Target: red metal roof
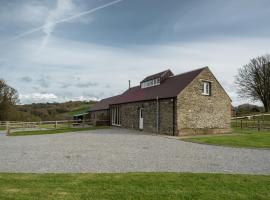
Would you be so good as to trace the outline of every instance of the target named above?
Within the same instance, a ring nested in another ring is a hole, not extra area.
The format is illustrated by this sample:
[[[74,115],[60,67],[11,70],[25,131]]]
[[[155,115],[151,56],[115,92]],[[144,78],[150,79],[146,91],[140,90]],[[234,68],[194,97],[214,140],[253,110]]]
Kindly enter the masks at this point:
[[[117,103],[118,98],[122,95],[116,95],[118,96],[114,96],[109,98],[103,99],[95,104],[90,110],[91,111],[105,110],[109,109],[109,105],[114,104],[116,101]]]
[[[206,68],[201,68],[196,70],[181,74],[170,77],[164,81],[164,82],[159,85],[142,89],[140,86],[133,87],[124,92],[123,94],[102,100],[95,105],[90,111],[93,111],[109,109],[109,105],[128,103],[149,100],[153,100],[157,98],[161,99],[164,98],[170,98],[175,97],[198,75]]]

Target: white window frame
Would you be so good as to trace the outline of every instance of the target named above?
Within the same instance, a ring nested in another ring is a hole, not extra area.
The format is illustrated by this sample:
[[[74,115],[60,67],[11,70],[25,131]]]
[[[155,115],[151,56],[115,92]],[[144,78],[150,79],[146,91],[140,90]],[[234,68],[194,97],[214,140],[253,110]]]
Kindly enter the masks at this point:
[[[202,94],[206,96],[210,96],[211,92],[211,82],[207,81],[203,81],[202,84],[203,82],[203,90]]]
[[[146,88],[158,85],[160,85],[160,78],[157,78],[155,79],[141,83],[141,88]]]
[[[111,124],[114,126],[121,126],[121,118],[120,109],[117,105],[117,107],[112,107],[111,110]]]

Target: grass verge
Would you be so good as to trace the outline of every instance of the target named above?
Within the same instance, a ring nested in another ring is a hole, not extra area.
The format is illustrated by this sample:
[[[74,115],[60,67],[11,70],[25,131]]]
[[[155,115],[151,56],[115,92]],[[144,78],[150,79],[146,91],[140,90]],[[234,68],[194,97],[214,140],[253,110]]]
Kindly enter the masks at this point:
[[[38,135],[54,134],[63,133],[76,132],[83,131],[87,131],[101,129],[107,129],[110,127],[104,126],[102,126],[100,127],[81,128],[66,128],[56,129],[46,130],[28,131],[24,131],[14,132],[9,135],[11,136],[21,136]]]
[[[241,131],[237,128],[232,134],[222,135],[213,135],[198,137],[199,136],[187,138],[185,138],[181,140],[187,141],[206,144],[219,145],[235,147],[262,148],[270,148],[270,132],[259,132],[252,130],[245,130]]]
[[[270,199],[270,176],[240,175],[210,174],[171,173],[125,173],[123,174],[0,174],[0,199],[10,199],[25,200],[38,199],[42,200],[49,199],[114,199],[179,199],[221,200],[234,199],[259,199],[266,200]]]

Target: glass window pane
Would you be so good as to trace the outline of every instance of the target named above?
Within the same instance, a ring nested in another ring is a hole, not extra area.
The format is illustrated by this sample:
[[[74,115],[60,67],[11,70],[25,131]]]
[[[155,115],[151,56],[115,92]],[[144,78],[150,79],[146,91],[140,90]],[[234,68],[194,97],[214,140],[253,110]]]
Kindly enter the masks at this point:
[[[114,113],[114,107],[112,110],[112,123],[113,125],[115,120],[113,119],[115,119],[114,116],[115,116]]]
[[[119,123],[119,110],[117,106],[116,110],[117,114],[116,117],[117,115],[116,122],[117,126]]]
[[[120,108],[118,106],[119,116],[119,125],[121,125],[121,115]]]

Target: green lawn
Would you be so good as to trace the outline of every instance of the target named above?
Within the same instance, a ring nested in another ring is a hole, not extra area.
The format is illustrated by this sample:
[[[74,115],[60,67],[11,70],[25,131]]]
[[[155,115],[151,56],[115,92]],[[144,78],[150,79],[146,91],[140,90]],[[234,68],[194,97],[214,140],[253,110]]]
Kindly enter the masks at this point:
[[[6,130],[6,127],[0,127],[0,130]]]
[[[28,200],[37,199],[41,200],[54,199],[113,199],[117,200],[122,199],[140,199],[144,200],[151,199],[175,199],[179,200],[183,199],[218,200],[236,199],[240,200],[257,199],[266,200],[270,199],[270,176],[236,175],[206,174],[176,173],[135,173],[113,174],[2,174],[0,176],[0,199],[7,199]]]
[[[197,137],[195,137],[185,138],[181,140],[199,143],[202,143],[216,145],[220,145],[238,147],[262,148],[270,148],[270,132],[258,132],[254,130],[244,130],[242,131],[238,129],[236,129],[232,134],[222,135],[213,135]]]
[[[36,135],[44,135],[49,134],[66,133],[71,132],[86,131],[100,129],[108,128],[110,127],[100,126],[102,127],[97,127],[81,128],[64,128],[58,129],[44,130],[30,131],[26,131],[14,132],[9,135],[11,136],[19,136]]]

